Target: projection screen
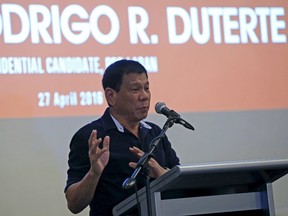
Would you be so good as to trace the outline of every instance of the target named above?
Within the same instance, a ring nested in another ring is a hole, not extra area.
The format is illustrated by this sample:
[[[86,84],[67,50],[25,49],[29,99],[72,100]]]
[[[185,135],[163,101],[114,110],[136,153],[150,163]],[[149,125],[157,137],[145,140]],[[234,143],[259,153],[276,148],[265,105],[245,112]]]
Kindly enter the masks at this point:
[[[149,1],[49,1],[1,1],[0,6],[0,133],[1,137],[0,154],[0,215],[73,215],[67,210],[64,192],[70,139],[77,129],[102,115],[107,105],[101,83],[102,76],[107,66],[119,59],[130,59],[137,60],[145,66],[148,72],[152,95],[149,120],[163,126],[166,117],[155,114],[154,105],[159,101],[165,102],[168,107],[176,111],[195,127],[195,131],[189,131],[179,125],[172,127],[167,133],[183,164],[238,160],[279,159],[288,157],[288,76],[287,15],[288,3],[280,0],[264,1],[225,0],[217,1],[183,1]],[[276,212],[278,216],[288,215],[288,178],[284,177],[273,184]],[[88,215],[87,209],[79,215]]]

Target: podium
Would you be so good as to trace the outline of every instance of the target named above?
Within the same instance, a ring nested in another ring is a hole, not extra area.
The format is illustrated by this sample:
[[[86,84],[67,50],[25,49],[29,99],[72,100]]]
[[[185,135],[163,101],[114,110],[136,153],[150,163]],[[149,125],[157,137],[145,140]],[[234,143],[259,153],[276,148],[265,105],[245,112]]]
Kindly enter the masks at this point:
[[[275,211],[272,186],[272,183],[288,173],[288,159],[281,160],[266,160],[226,162],[210,164],[206,163],[190,165],[181,165],[173,167],[170,171],[150,183],[150,187],[152,211],[152,216],[202,215],[243,215],[247,216],[251,215],[256,216],[260,215],[267,216],[275,216]],[[140,206],[142,216],[148,215],[147,206],[146,191],[145,187],[137,191],[138,199],[138,204],[135,193],[114,207],[113,212],[113,216],[128,215],[137,209],[137,205]]]

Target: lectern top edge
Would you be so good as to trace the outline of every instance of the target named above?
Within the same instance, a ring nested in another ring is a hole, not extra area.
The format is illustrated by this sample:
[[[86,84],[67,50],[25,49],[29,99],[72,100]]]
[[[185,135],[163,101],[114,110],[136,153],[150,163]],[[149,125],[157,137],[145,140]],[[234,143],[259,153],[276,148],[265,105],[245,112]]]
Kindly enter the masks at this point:
[[[231,170],[235,171],[248,170],[252,170],[261,168],[262,169],[271,169],[280,168],[278,169],[284,168],[284,169],[288,167],[288,159],[275,159],[271,160],[252,160],[232,161],[228,161],[211,163],[202,163],[188,164],[178,165],[176,169],[181,173],[185,174],[185,172],[191,172],[196,173],[203,172],[207,173],[208,172],[212,172],[227,171]]]

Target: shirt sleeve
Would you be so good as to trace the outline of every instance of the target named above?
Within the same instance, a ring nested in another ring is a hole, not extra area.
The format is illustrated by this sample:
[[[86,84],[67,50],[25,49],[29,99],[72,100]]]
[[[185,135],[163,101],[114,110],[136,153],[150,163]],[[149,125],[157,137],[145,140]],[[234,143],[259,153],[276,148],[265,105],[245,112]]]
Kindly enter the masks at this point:
[[[69,187],[70,186],[75,183],[81,181],[82,179],[86,174],[89,170],[90,166],[90,164],[88,152],[88,138],[86,137],[82,134],[78,132],[73,136],[73,137],[70,143],[70,149],[68,161],[68,165],[69,167],[67,173],[67,177],[66,186],[64,190],[66,192]]]
[[[180,161],[174,149],[173,149],[171,144],[167,137],[168,136],[164,136],[163,141],[163,146],[165,153],[166,161],[167,165],[166,167],[170,169],[177,165],[180,165]]]

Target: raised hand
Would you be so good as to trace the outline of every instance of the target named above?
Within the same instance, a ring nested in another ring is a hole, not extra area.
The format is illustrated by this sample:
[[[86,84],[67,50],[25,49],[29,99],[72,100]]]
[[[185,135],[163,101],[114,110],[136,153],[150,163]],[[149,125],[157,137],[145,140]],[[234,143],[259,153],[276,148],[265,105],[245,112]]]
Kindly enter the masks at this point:
[[[159,177],[168,171],[168,170],[159,165],[157,161],[153,158],[150,158],[149,162],[148,160],[149,172],[149,176],[153,178],[155,178]],[[144,154],[144,152],[135,146],[128,149],[139,158],[141,158]],[[131,167],[136,169],[137,163],[133,162],[130,162],[129,165]]]
[[[97,130],[93,130],[90,135],[88,142],[89,146],[89,157],[91,166],[91,170],[95,173],[93,174],[101,175],[109,160],[110,154],[109,150],[110,138],[109,136],[106,136],[103,141],[103,146],[102,150],[100,147],[99,149],[99,145],[102,141],[102,139],[100,137],[98,140],[97,135]]]

